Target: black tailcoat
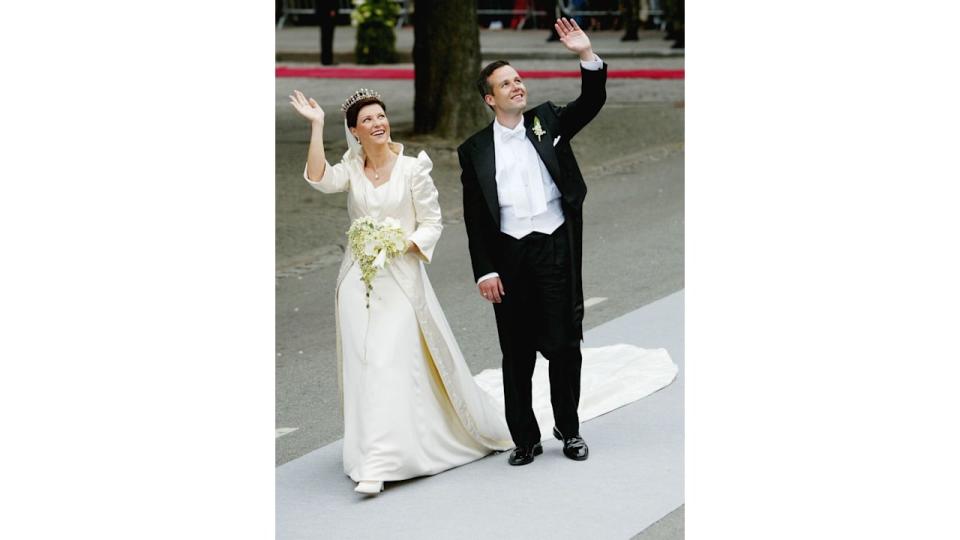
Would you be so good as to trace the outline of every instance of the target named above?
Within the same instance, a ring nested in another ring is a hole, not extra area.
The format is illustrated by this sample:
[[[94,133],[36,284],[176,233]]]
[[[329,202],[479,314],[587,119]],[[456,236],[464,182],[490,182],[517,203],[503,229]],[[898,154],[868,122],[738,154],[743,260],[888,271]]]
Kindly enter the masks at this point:
[[[584,311],[581,270],[582,266],[582,206],[588,190],[570,145],[571,139],[598,114],[606,99],[607,66],[605,62],[600,70],[581,69],[581,95],[565,106],[558,106],[550,102],[544,103],[524,113],[526,133],[562,195],[561,200],[570,245],[573,325],[578,339],[582,339],[582,322]],[[475,280],[491,272],[499,272],[504,254],[501,249],[500,210],[495,173],[496,169],[493,127],[492,123],[467,139],[457,148],[462,172],[464,218]],[[534,133],[535,117],[545,133],[538,138]]]

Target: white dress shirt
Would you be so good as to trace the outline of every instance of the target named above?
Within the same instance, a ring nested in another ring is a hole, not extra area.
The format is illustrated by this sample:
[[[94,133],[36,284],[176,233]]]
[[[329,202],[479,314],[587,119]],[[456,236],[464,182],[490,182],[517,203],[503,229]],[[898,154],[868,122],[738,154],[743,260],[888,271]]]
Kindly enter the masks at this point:
[[[493,125],[496,167],[497,192],[500,208],[500,223],[502,232],[514,238],[520,239],[534,231],[550,234],[565,221],[560,203],[560,192],[533,145],[527,137],[523,117],[513,129],[504,127],[495,119]]]
[[[530,140],[526,137],[524,120],[522,116],[520,122],[513,129],[505,127],[495,119],[493,123],[497,190],[500,208],[501,232],[519,240],[532,232],[551,234],[565,221],[560,203],[560,193],[553,179]],[[600,70],[604,62],[596,55],[594,61],[581,61],[582,68],[590,70]],[[477,283],[500,275],[494,272],[482,276]]]

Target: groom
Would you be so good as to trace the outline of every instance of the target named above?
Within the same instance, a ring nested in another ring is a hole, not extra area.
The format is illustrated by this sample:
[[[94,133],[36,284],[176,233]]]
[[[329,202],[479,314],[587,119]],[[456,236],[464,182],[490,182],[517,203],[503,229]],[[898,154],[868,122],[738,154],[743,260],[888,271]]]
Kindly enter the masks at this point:
[[[503,359],[503,377],[507,424],[516,447],[507,461],[512,465],[525,465],[542,453],[541,434],[532,408],[531,381],[538,350],[548,359],[551,399],[555,424],[553,435],[564,442],[564,455],[579,462],[588,458],[588,447],[579,433],[578,407],[580,392],[582,321],[584,311],[581,272],[582,240],[582,205],[587,190],[569,142],[597,114],[605,102],[607,65],[594,54],[588,37],[573,20],[561,19],[554,25],[564,46],[580,58],[582,84],[580,97],[563,107],[546,102],[526,112],[527,90],[517,72],[506,61],[495,61],[482,69],[477,83],[483,100],[496,114],[494,122],[465,141],[458,149],[462,175],[464,216],[474,274],[481,296],[493,304]]]

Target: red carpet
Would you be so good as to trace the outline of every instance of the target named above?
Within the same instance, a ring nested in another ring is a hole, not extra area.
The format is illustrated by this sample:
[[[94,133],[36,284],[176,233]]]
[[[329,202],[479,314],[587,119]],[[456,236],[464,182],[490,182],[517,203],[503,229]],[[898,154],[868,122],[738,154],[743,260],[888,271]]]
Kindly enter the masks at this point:
[[[276,78],[290,78],[295,77],[306,78],[349,79],[395,79],[410,80],[414,79],[414,70],[407,68],[353,68],[341,67],[293,68],[280,66],[276,68]],[[684,70],[650,69],[640,70],[608,70],[608,78],[679,79],[684,79]],[[572,70],[567,71],[555,70],[520,71],[522,77],[531,79],[546,78],[579,78],[581,72]]]

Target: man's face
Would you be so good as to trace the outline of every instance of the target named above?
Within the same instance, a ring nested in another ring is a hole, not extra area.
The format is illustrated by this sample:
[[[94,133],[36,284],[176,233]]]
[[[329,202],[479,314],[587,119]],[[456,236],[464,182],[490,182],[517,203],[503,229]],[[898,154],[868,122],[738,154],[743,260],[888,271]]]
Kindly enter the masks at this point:
[[[523,111],[527,103],[527,91],[519,75],[512,66],[506,65],[497,69],[489,76],[487,80],[491,87],[491,93],[484,96],[484,101],[496,111],[510,112]]]

